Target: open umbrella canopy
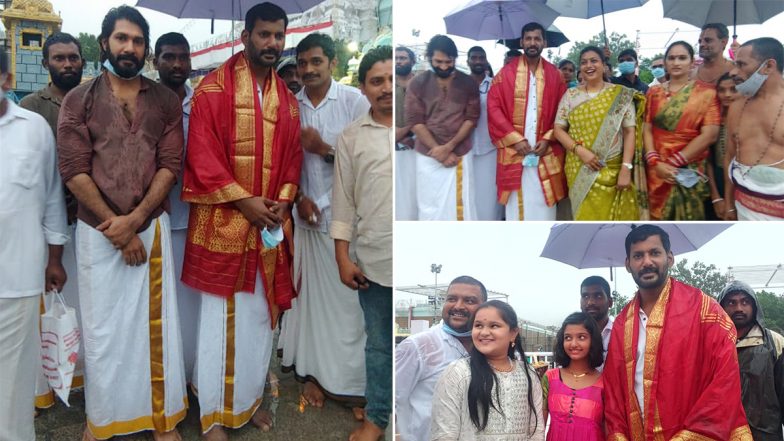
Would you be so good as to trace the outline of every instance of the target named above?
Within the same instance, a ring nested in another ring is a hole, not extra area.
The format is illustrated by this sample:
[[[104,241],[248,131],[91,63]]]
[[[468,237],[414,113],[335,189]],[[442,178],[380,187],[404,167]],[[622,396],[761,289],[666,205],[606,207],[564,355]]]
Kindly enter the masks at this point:
[[[546,28],[550,26],[558,16],[558,13],[546,5],[544,0],[471,0],[467,3],[444,17],[447,33],[476,40],[490,40],[519,38],[522,27],[529,22],[537,22]]]
[[[545,39],[548,48],[554,48],[570,41],[555,25],[551,25],[545,32]],[[516,38],[498,40],[497,43],[502,44],[510,49],[521,49],[520,42],[520,36]]]
[[[625,239],[634,224],[628,223],[572,223],[554,225],[540,256],[548,258],[582,269],[624,266],[626,257]],[[672,254],[680,254],[696,250],[732,225],[724,223],[682,223],[655,224],[669,233]]]
[[[605,36],[607,35],[606,25],[604,21],[604,15],[608,13],[640,6],[644,5],[649,0],[547,0],[547,5],[557,11],[561,16],[568,17],[588,19],[602,14],[603,27]]]
[[[663,0],[663,7],[664,17],[684,22],[699,27],[709,23],[721,23],[737,25],[750,24],[761,24],[778,14],[784,12],[784,0],[778,0]]]
[[[136,6],[162,12],[180,18],[207,19],[244,20],[246,11],[260,2],[256,0],[138,0]],[[277,0],[273,3],[278,5],[288,14],[303,12],[322,2],[324,0]]]

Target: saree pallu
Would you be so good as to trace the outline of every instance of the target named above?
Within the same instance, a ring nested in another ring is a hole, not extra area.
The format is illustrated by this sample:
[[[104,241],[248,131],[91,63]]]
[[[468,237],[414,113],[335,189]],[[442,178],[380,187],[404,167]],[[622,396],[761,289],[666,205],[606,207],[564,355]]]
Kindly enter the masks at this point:
[[[663,86],[656,86],[650,89],[647,96],[646,122],[651,124],[655,150],[665,160],[686,147],[688,143],[699,135],[702,127],[710,125],[720,126],[720,112],[715,90],[700,83],[693,83],[684,87],[677,93],[668,98]],[[651,219],[660,220],[705,220],[704,204],[710,193],[707,183],[701,181],[691,188],[667,183],[656,175],[653,169],[649,169],[647,176]],[[692,158],[687,167],[704,175],[709,149],[705,150],[697,156]]]
[[[565,168],[574,220],[638,220],[640,216],[637,201],[636,190],[633,186],[620,191],[616,186],[622,165],[623,137],[623,121],[634,99],[634,90],[615,85],[602,91],[595,97],[581,103],[571,110],[568,117],[570,137],[583,141],[583,146],[597,155],[607,165],[598,171],[594,171],[584,165],[580,157],[570,151],[566,154]],[[571,91],[567,93],[581,93]]]

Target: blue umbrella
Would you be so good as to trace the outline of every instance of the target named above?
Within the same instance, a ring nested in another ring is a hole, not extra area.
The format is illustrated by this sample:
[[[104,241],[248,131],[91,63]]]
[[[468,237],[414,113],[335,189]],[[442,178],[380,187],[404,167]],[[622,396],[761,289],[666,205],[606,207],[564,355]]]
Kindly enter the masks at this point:
[[[558,12],[561,16],[588,19],[597,16],[601,14],[604,29],[605,39],[607,38],[606,24],[604,14],[640,6],[641,6],[649,0],[551,0],[547,0],[547,5]]]
[[[522,26],[530,22],[539,22],[545,29],[551,25],[558,16],[558,13],[546,5],[544,0],[471,0],[466,4],[444,17],[447,33],[476,40],[491,40],[511,38],[519,38]]]

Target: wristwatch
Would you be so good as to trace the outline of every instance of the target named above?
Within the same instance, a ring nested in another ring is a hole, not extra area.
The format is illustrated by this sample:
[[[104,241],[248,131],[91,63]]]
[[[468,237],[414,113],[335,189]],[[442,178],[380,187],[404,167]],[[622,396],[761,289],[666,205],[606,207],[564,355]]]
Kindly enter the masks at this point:
[[[329,164],[333,164],[334,163],[335,155],[335,149],[331,148],[328,153],[324,156],[324,161]]]
[[[630,170],[633,170],[633,164],[629,163],[622,163],[623,166]]]

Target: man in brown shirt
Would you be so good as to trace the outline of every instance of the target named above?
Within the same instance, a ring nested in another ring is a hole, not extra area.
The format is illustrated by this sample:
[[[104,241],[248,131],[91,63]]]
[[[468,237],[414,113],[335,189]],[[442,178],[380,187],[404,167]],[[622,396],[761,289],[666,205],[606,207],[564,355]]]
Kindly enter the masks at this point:
[[[434,71],[423,72],[412,79],[408,86],[405,102],[405,113],[406,125],[410,126],[416,137],[415,149],[419,154],[416,161],[417,177],[416,183],[418,220],[473,220],[467,172],[463,173],[461,157],[470,151],[472,144],[471,134],[480,115],[479,86],[467,75],[454,69],[458,51],[455,44],[448,36],[436,35],[428,42],[426,54]]]
[[[76,253],[79,264],[79,282],[85,355],[87,428],[83,439],[104,439],[124,433],[153,430],[156,441],[179,439],[174,426],[185,417],[187,399],[184,377],[171,249],[167,196],[179,173],[183,146],[182,112],[177,95],[167,88],[139,75],[150,50],[148,24],[142,15],[132,7],[122,6],[110,10],[104,19],[99,40],[106,71],[91,81],[73,89],[63,101],[58,128],[59,169],[64,181],[78,200]]]

